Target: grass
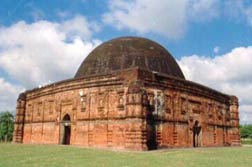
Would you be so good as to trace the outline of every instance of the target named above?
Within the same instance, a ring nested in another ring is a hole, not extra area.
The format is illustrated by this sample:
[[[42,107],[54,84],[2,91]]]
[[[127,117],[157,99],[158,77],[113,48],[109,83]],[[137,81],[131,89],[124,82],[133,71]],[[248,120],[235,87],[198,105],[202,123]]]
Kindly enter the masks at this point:
[[[93,166],[106,167],[120,166],[121,167],[129,167],[133,166],[138,167],[160,166],[175,167],[248,167],[252,166],[252,146],[227,148],[208,148],[186,149],[178,149],[164,150],[145,152],[129,152],[88,149],[70,146],[44,145],[34,145],[10,144],[1,144],[0,146],[0,167],[12,167],[16,166],[21,167],[27,167],[31,166],[38,167],[48,166],[59,167],[68,167],[72,166],[77,167]]]

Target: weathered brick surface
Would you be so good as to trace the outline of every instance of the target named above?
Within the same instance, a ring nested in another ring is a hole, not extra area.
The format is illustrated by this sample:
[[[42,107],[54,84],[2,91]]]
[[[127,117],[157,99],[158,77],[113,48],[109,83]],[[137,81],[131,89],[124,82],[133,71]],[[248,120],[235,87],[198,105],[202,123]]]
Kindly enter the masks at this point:
[[[57,83],[38,89],[25,92],[17,101],[17,111],[14,135],[14,142],[23,143],[62,144],[66,133],[65,127],[70,125],[70,144],[88,147],[119,149],[142,150],[177,147],[193,147],[195,143],[198,146],[231,146],[240,144],[238,102],[237,98],[223,94],[192,82],[167,76],[152,73],[151,71],[134,68],[102,76],[90,77],[68,80]],[[70,121],[63,120],[67,113],[70,117]],[[198,134],[194,130],[198,127],[200,130]],[[197,120],[199,126],[194,126]]]

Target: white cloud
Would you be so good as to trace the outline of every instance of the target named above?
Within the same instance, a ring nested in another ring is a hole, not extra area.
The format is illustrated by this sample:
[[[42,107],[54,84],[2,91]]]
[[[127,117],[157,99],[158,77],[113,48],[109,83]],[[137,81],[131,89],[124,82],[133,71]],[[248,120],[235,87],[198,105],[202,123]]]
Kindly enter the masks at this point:
[[[155,0],[157,1],[149,0],[109,0],[108,5],[109,10],[103,15],[103,22],[107,24],[115,27],[120,30],[122,29],[126,29],[140,34],[153,33],[164,36],[171,39],[177,39],[183,37],[190,23],[195,22],[208,22],[214,19],[221,17],[224,19],[229,18],[233,21],[246,21],[252,27],[252,3],[248,1],[242,0],[230,0],[226,1],[214,0],[178,0],[174,1],[170,0]]]
[[[245,118],[250,115],[250,123],[252,123],[252,111],[244,110],[245,106],[248,108],[248,106],[252,107],[252,61],[252,47],[241,47],[234,49],[230,52],[226,54],[212,58],[195,55],[184,57],[179,61],[180,66],[185,75],[187,79],[194,81],[218,90],[225,93],[238,96],[240,101],[241,119],[242,122],[246,122]]]
[[[218,15],[217,4],[217,0],[175,0],[177,1],[159,0],[155,1],[151,0],[133,0],[129,1],[123,0],[109,0],[109,11],[103,15],[103,21],[108,24],[115,26],[119,29],[123,29],[123,28],[131,30],[141,34],[146,33],[154,33],[168,37],[174,39],[182,37],[187,29],[187,25],[189,21],[200,20],[198,21],[209,20],[214,18]]]
[[[88,22],[86,18],[80,15],[78,15],[73,18],[74,19],[67,20],[61,23],[59,27],[58,27],[61,31],[65,33],[67,37],[76,38],[76,37],[80,37],[84,39],[89,39],[94,31],[96,31],[95,32],[100,30],[98,23],[94,22]]]
[[[194,19],[191,21],[208,21],[219,16],[220,12],[219,11],[220,5],[220,1],[218,0],[188,0],[189,5],[188,10],[189,16],[190,14],[191,19]]]
[[[57,23],[46,21],[40,21],[29,24],[23,21],[21,21],[9,27],[0,27],[0,68],[5,71],[13,78],[20,83],[26,88],[31,88],[42,84],[61,80],[63,79],[72,78],[78,67],[83,60],[92,49],[100,43],[100,41],[91,39],[93,31],[92,30],[93,23],[89,23],[84,16],[77,16],[72,19]]]
[[[233,20],[240,22],[245,20],[246,21],[248,25],[252,26],[252,3],[247,1],[241,0],[228,0],[230,1],[225,1],[224,6],[226,16],[227,16]]]
[[[214,53],[217,54],[219,53],[220,48],[217,46],[215,46],[213,50]]]
[[[182,0],[174,1],[168,1],[164,0],[159,2],[151,0],[139,0],[133,1],[115,0],[111,0],[110,3],[110,12],[104,15],[104,22],[113,25],[115,25],[118,29],[125,28],[135,31],[139,33],[145,33],[152,32],[167,36],[167,37],[174,38],[180,37],[184,33],[186,24],[186,1]]]
[[[9,83],[2,78],[0,78],[0,109],[0,113],[1,111],[5,111],[7,110],[11,111],[15,110],[16,104],[16,100],[20,92],[24,90],[25,89],[19,86],[15,86]]]
[[[250,124],[252,123],[251,119],[252,121],[252,105],[241,105],[240,107],[240,111],[242,111],[242,113],[240,113],[240,120],[241,120],[243,124]]]

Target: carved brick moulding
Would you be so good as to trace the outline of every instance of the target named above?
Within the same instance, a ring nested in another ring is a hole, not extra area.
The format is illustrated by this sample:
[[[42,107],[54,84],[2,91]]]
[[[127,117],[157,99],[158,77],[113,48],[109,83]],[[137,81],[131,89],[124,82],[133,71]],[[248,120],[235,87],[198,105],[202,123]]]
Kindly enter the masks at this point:
[[[181,70],[173,57],[166,49],[155,42],[144,38],[134,37],[122,37],[103,43],[91,52],[89,56],[83,61],[74,78],[52,84],[41,88],[37,88],[21,93],[17,101],[16,116],[13,138],[13,142],[18,143],[51,144],[80,145],[85,147],[117,149],[142,151],[165,148],[228,146],[240,145],[238,99],[234,96],[227,95],[193,82],[186,80]]]

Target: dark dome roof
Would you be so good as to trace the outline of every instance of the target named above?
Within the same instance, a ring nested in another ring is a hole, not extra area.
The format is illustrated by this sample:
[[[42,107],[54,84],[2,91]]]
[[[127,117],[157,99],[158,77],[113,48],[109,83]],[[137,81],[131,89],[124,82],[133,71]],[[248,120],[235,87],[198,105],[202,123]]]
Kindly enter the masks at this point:
[[[157,43],[148,39],[137,37],[122,37],[120,38],[116,38],[102,44],[93,50],[82,63],[77,72],[74,78],[79,78],[87,76],[96,75],[107,74],[116,71],[136,67],[153,71],[161,73],[183,79],[185,79],[183,74],[180,68],[173,57],[171,55],[166,49]]]

